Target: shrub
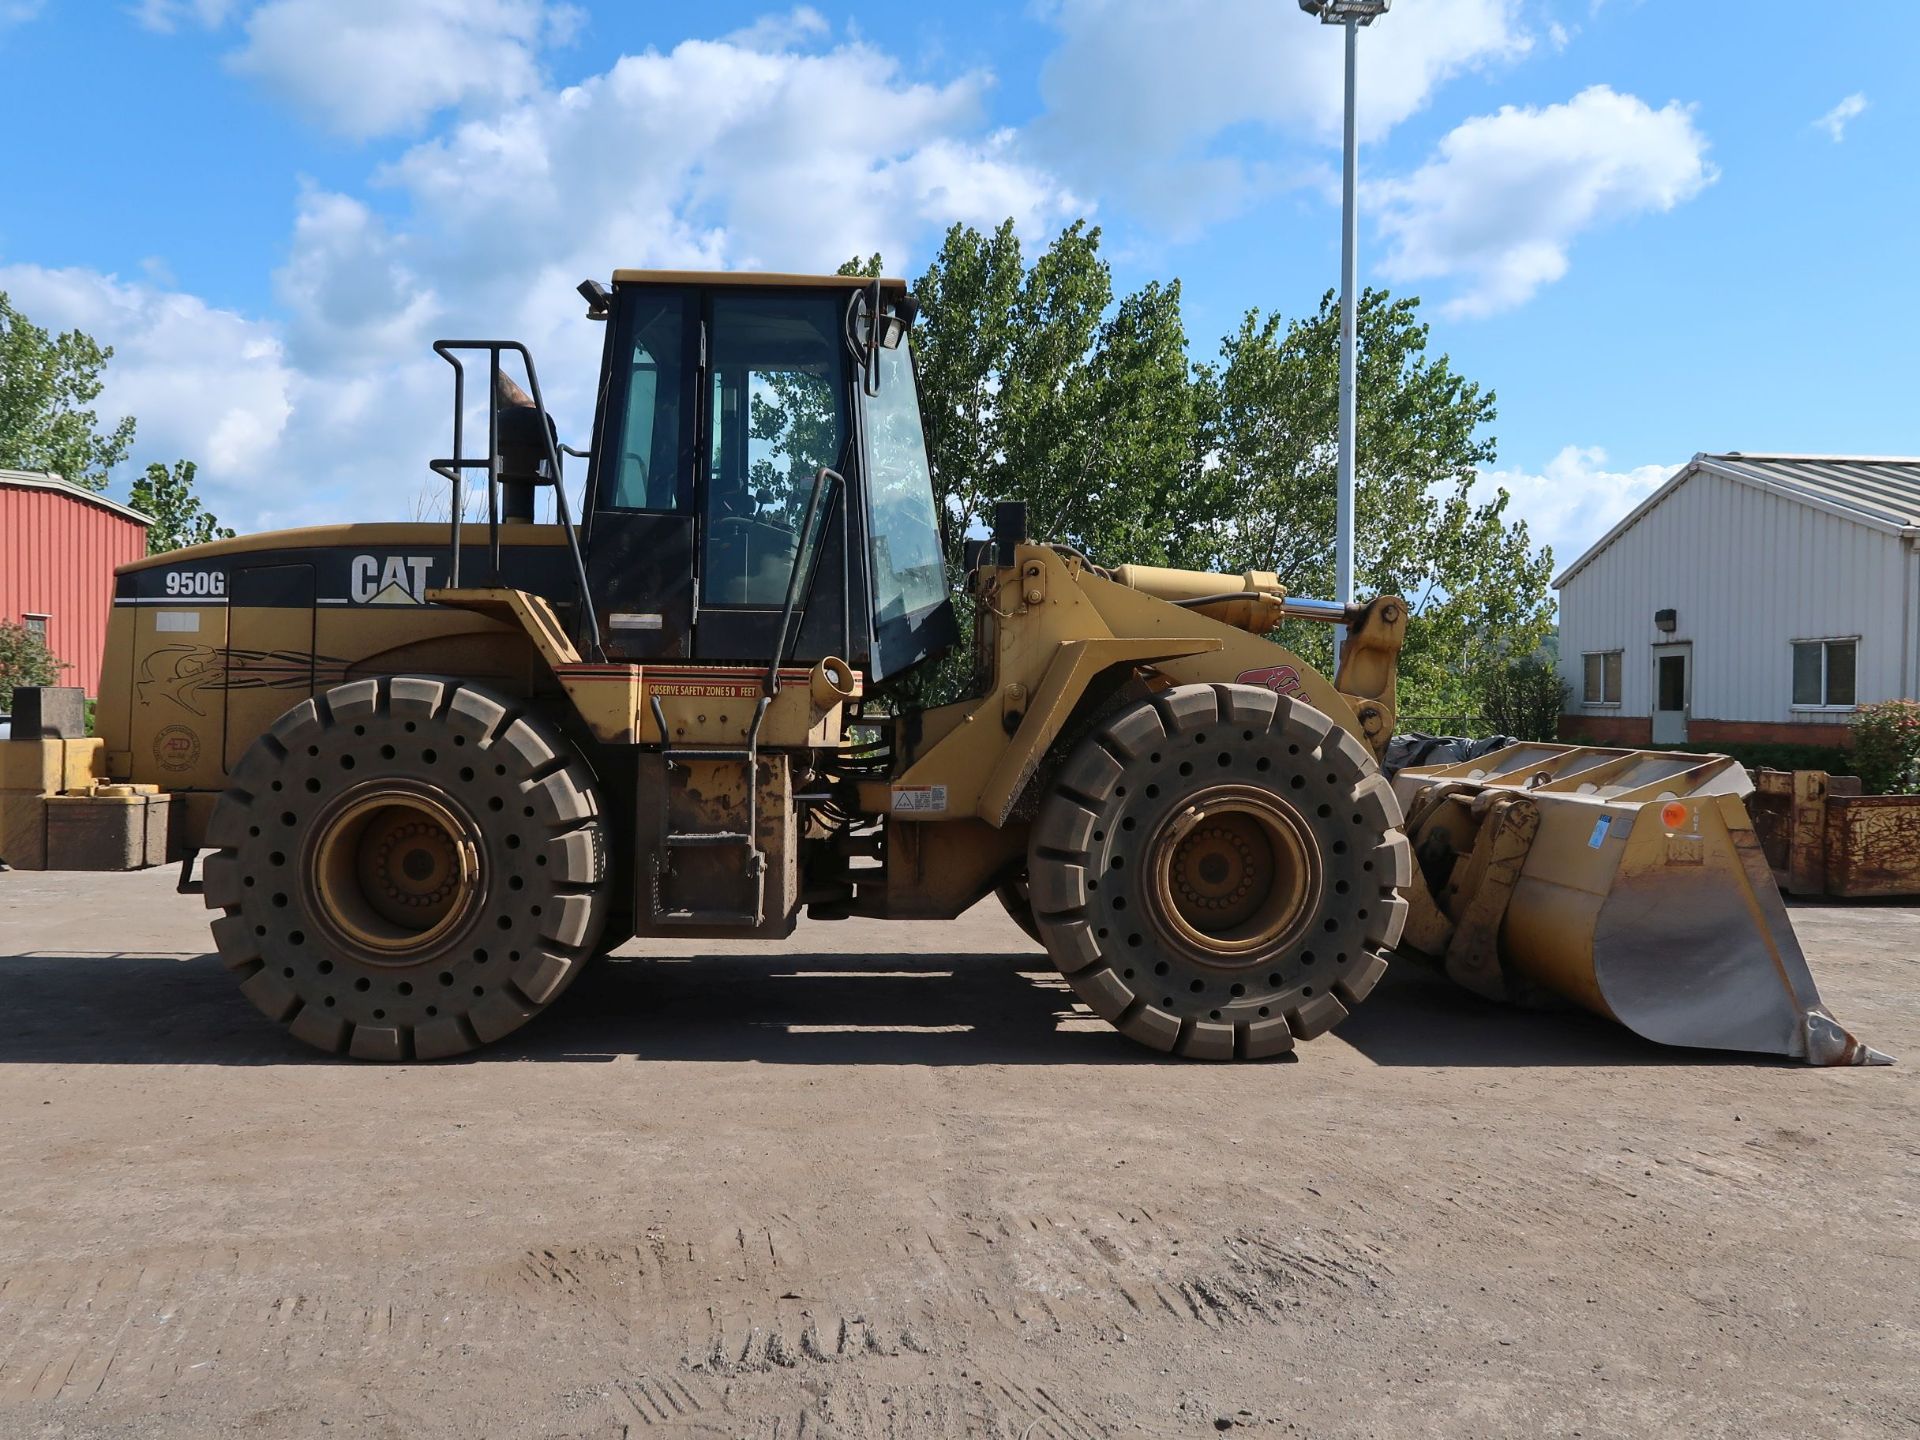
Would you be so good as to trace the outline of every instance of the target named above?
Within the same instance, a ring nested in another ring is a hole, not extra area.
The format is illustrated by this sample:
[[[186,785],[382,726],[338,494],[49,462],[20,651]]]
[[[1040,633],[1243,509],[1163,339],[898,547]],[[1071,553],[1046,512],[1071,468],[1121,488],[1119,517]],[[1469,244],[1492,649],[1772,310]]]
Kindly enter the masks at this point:
[[[1865,792],[1875,794],[1920,794],[1920,701],[1892,700],[1858,708],[1852,722],[1854,761]]]
[[[15,687],[57,684],[60,670],[67,667],[53,656],[42,641],[20,624],[0,621],[0,713],[12,714]]]
[[[1492,669],[1482,683],[1484,713],[1491,733],[1509,735],[1521,740],[1553,741],[1569,692],[1550,659],[1538,652]]]

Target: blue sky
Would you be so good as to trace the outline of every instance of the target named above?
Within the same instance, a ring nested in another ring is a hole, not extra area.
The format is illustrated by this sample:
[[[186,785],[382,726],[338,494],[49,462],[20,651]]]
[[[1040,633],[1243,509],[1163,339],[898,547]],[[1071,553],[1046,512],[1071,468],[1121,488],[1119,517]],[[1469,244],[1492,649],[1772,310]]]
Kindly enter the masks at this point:
[[[139,416],[136,461],[195,457],[222,518],[247,528],[353,517],[403,518],[430,501],[424,459],[444,447],[449,395],[428,341],[456,331],[516,334],[533,344],[566,430],[583,436],[600,333],[580,320],[572,283],[625,264],[716,264],[813,269],[880,247],[895,271],[917,272],[946,223],[1015,217],[1032,242],[1083,212],[1103,225],[1120,287],[1179,276],[1197,358],[1251,306],[1300,314],[1337,276],[1338,44],[1287,0],[1044,0],[1004,5],[563,4],[534,0],[0,0],[0,123],[11,138],[0,218],[0,287],[41,324],[83,327],[119,349],[102,409]],[[1911,238],[1920,227],[1913,65],[1920,7],[1898,0],[1820,7],[1793,0],[1404,0],[1363,39],[1363,277],[1423,296],[1437,347],[1500,395],[1498,483],[1565,562],[1696,449],[1916,452],[1909,338],[1920,296]]]

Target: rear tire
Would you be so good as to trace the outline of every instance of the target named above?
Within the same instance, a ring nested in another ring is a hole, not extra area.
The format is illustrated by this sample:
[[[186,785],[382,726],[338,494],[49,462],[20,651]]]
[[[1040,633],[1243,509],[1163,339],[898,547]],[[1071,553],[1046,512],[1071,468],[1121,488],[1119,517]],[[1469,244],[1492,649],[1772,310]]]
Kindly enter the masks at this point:
[[[1410,860],[1398,806],[1367,749],[1318,710],[1261,688],[1225,684],[1179,686],[1121,712],[1075,748],[1057,775],[1032,831],[1028,871],[1036,922],[1050,954],[1082,1000],[1131,1038],[1152,1048],[1197,1058],[1250,1059],[1282,1053],[1330,1028],[1373,989],[1404,924],[1406,906],[1396,889],[1410,880]]]
[[[603,836],[594,778],[553,726],[480,687],[418,677],[352,681],[294,707],[248,748],[211,818],[204,892],[219,953],[253,1004],[305,1042],[329,1053],[386,1061],[441,1059],[502,1038],[553,1002],[592,955],[609,907]]]

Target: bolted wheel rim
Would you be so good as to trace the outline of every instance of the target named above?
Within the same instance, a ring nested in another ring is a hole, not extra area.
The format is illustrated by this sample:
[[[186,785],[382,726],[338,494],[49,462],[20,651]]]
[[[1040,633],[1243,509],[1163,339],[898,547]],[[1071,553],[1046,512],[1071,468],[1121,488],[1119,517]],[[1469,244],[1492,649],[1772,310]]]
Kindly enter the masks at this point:
[[[1301,815],[1274,795],[1250,786],[1227,785],[1198,790],[1161,827],[1148,846],[1150,909],[1164,940],[1195,958],[1218,965],[1257,965],[1294,940],[1319,906],[1321,891],[1320,853]]]
[[[309,843],[306,870],[314,920],[337,941],[376,963],[405,964],[433,952],[469,918],[481,896],[479,834],[471,819],[446,798],[418,785],[389,780],[360,787],[342,796],[316,820]]]

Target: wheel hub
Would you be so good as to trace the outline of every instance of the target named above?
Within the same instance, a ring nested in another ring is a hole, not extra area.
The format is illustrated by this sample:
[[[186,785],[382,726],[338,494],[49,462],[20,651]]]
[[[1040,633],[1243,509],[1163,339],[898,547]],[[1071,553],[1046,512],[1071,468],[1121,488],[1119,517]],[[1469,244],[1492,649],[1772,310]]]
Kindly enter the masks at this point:
[[[433,950],[459,927],[480,898],[479,835],[471,820],[447,798],[424,787],[400,781],[382,781],[343,794],[316,822],[308,850],[307,872],[315,919],[338,940],[377,962],[407,963]]]
[[[1272,793],[1252,786],[1226,785],[1196,791],[1153,837],[1148,849],[1149,897],[1165,938],[1194,957],[1214,964],[1251,965],[1288,943],[1317,906],[1321,885],[1318,849],[1302,817]]]

